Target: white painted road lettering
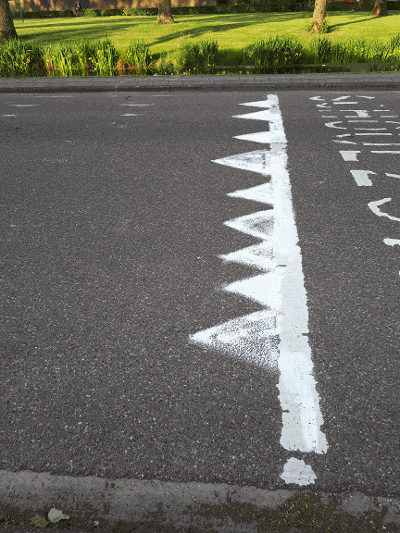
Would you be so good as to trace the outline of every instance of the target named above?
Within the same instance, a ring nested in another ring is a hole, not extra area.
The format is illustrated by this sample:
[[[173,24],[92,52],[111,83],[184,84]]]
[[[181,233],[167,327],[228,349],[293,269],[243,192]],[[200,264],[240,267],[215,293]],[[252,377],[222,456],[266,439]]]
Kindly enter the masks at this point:
[[[370,180],[369,175],[377,176],[376,172],[370,170],[356,169],[351,169],[350,172],[358,186],[368,186],[379,185],[379,179]],[[393,221],[400,222],[400,217],[393,216],[381,210],[380,206],[391,201],[391,197],[368,202],[369,209],[377,216],[387,218]],[[353,130],[363,130],[367,133],[359,133],[353,132],[335,136],[339,138],[348,137],[355,135],[368,135],[379,136],[386,135],[391,136],[400,134],[396,132],[381,133],[381,130],[386,130],[389,128],[360,128],[358,127]],[[354,161],[359,162],[359,154],[364,153],[360,150],[340,150],[339,152],[345,162]],[[325,125],[329,128],[342,129],[349,130],[348,126],[344,126],[344,121],[340,120],[333,122],[326,122]],[[315,105],[319,108],[323,105],[325,110],[331,110],[331,106],[320,96],[316,96],[309,98],[312,100],[322,102]],[[392,150],[370,150],[371,153],[380,155],[387,154],[392,154],[399,155],[400,151]],[[352,111],[356,113],[358,117],[371,118],[372,116],[369,111],[365,110],[353,109]],[[361,142],[365,146],[400,146],[400,143],[375,143]],[[351,96],[347,95],[332,99],[334,105],[344,104],[342,103]],[[383,241],[386,245],[393,246],[400,243],[398,239],[385,238]],[[385,124],[396,124],[392,129],[400,129],[400,121],[385,120]],[[333,142],[357,145],[358,143],[354,141],[333,139]],[[391,112],[387,109],[374,109],[371,113]],[[398,115],[381,115],[380,118],[398,118]],[[389,173],[385,173],[386,176],[398,179],[400,175]],[[365,98],[374,99],[375,97],[361,95],[356,98]],[[358,120],[349,120],[348,123],[359,122]],[[338,118],[335,114],[334,116],[324,117],[325,118]],[[344,118],[354,118],[350,115],[345,115]],[[359,102],[350,102],[355,106]],[[350,109],[343,109],[342,111],[348,112]],[[336,125],[341,123],[341,127]],[[377,119],[372,121],[379,122]],[[367,120],[364,122],[373,122]]]
[[[286,450],[324,454],[328,448],[326,437],[320,430],[323,420],[319,406],[319,399],[313,374],[313,366],[307,337],[308,329],[308,309],[302,269],[302,261],[292,203],[290,182],[287,166],[286,139],[277,95],[270,94],[265,101],[240,104],[267,109],[233,117],[242,119],[269,121],[269,130],[235,137],[241,140],[270,144],[270,149],[243,153],[215,160],[215,163],[258,173],[269,179],[262,185],[232,192],[227,195],[266,204],[273,207],[225,222],[226,226],[260,239],[260,243],[219,257],[225,261],[244,264],[259,268],[263,273],[222,287],[225,291],[243,295],[264,306],[265,310],[238,318],[189,336],[191,342],[210,347],[269,370],[279,375],[278,385],[283,425],[280,443]],[[314,483],[316,477],[311,467],[301,460],[290,458],[280,476],[287,483],[306,485]]]

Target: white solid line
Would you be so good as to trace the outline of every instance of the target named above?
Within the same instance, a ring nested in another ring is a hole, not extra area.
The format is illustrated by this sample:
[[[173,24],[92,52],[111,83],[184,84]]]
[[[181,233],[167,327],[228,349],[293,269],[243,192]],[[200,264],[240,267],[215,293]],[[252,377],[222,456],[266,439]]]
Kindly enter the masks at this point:
[[[383,136],[381,135],[387,136],[387,135],[391,136],[394,134],[390,133],[355,133],[355,135],[360,135],[358,136],[365,135],[379,135]]]
[[[225,260],[255,266],[265,273],[232,283],[222,289],[253,299],[265,307],[265,311],[251,314],[199,332],[189,337],[190,341],[202,344],[252,362],[279,374],[279,397],[282,409],[282,423],[281,445],[288,450],[306,452],[325,453],[328,448],[326,437],[320,430],[323,421],[319,406],[319,399],[313,374],[313,366],[307,337],[308,329],[308,317],[307,300],[303,277],[301,251],[299,247],[291,196],[291,187],[287,166],[286,139],[277,95],[270,94],[266,101],[246,104],[270,109],[235,117],[246,119],[268,121],[270,125],[269,131],[235,137],[245,140],[270,144],[270,149],[238,154],[213,161],[219,164],[254,172],[270,178],[266,183],[249,189],[235,191],[227,195],[274,205],[272,209],[258,212],[224,222],[227,226],[260,239],[260,243],[221,257]],[[305,484],[303,474],[292,470],[289,483]],[[315,475],[309,466],[303,464],[308,470],[308,483],[314,483]],[[284,468],[292,466],[290,459]]]

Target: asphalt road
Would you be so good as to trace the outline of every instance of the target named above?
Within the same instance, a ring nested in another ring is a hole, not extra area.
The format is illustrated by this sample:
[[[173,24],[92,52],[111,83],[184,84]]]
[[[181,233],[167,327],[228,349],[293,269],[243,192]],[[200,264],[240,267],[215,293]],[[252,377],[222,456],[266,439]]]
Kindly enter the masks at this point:
[[[219,258],[261,241],[224,223],[266,209],[265,204],[227,195],[267,182],[260,173],[215,163],[218,159],[270,148],[264,144],[234,137],[269,130],[268,121],[235,117],[263,109],[238,105],[266,101],[269,93],[181,93],[57,94],[0,94],[1,227],[0,373],[2,385],[0,417],[1,470],[47,472],[52,474],[185,482],[224,483],[270,489],[294,487],[280,476],[290,458],[296,458],[313,468],[315,489],[360,491],[371,495],[394,496],[400,493],[399,321],[398,316],[400,247],[388,239],[400,240],[400,146],[366,146],[362,143],[399,143],[400,92],[277,91],[287,143],[287,162],[307,296],[309,343],[327,447],[325,454],[287,449],[281,445],[282,416],[277,373],[234,356],[190,342],[189,335],[265,309],[260,303],[222,288],[260,273],[257,269]],[[385,128],[358,136],[357,128]],[[349,122],[362,118],[378,122]],[[336,104],[335,97],[350,96]],[[339,152],[360,151],[357,155]]]

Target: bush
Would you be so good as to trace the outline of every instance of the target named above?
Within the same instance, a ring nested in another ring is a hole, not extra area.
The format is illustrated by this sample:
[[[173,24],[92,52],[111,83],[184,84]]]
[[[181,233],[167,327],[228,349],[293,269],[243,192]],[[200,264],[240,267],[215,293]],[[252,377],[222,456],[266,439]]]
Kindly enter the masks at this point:
[[[328,17],[325,17],[320,26],[320,32],[318,33],[325,34],[330,32],[330,22]],[[306,27],[306,31],[308,32],[311,30],[312,24],[312,19],[308,21]]]
[[[215,41],[200,41],[202,42],[190,43],[184,43],[180,48],[178,57],[178,61],[181,65],[183,71],[187,72],[189,71],[199,73],[215,73],[213,66],[215,66],[216,58],[218,51],[218,43]]]
[[[100,10],[90,9],[85,9],[87,10],[83,10],[83,16],[88,17],[96,17],[100,16]]]
[[[331,45],[331,41],[325,37],[316,36],[310,41],[309,46],[311,50],[314,54],[315,60],[318,63],[323,63],[327,62],[330,58],[331,50],[332,46]]]
[[[287,36],[269,36],[266,41],[258,40],[256,44],[243,52],[242,61],[246,63],[249,62],[254,66],[253,74],[283,73],[292,70],[293,66],[300,69],[303,59],[303,47],[297,39]]]
[[[335,12],[338,11],[342,11],[342,9],[341,2],[328,2],[326,6],[326,10],[329,11]]]
[[[120,15],[122,14],[122,10],[118,9],[103,9],[101,10],[100,11],[100,15],[103,16],[113,16]]]

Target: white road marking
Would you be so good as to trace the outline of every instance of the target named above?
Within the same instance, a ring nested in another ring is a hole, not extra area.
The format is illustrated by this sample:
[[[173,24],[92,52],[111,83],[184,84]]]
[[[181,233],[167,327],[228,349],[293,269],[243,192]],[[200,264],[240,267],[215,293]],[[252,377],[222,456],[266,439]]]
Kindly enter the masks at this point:
[[[358,186],[372,186],[373,184],[371,180],[369,179],[368,175],[371,174],[376,175],[376,173],[372,171],[368,170],[350,170],[351,173],[355,179],[356,182]],[[386,173],[385,172],[386,176],[396,178],[400,178],[400,175],[394,174]]]
[[[384,198],[384,199],[377,201],[369,202],[368,205],[371,210],[378,216],[381,216],[386,217],[392,220],[399,221],[400,221],[400,218],[395,217],[391,216],[388,214],[381,211],[378,206],[391,201],[391,198]]]
[[[362,152],[360,151],[339,151],[345,162],[346,161],[358,161],[357,156],[357,154],[359,154]]]
[[[323,421],[319,406],[319,398],[312,373],[313,367],[307,336],[308,330],[308,308],[302,268],[302,262],[291,197],[291,188],[287,165],[286,140],[277,95],[270,94],[265,101],[240,104],[256,107],[265,107],[269,109],[234,117],[245,119],[270,121],[270,131],[238,136],[238,139],[270,144],[270,149],[249,152],[214,160],[215,163],[258,173],[271,179],[264,184],[231,193],[227,195],[272,205],[273,209],[258,212],[225,222],[227,226],[260,239],[261,243],[219,257],[225,260],[253,266],[263,270],[263,274],[235,282],[222,288],[226,291],[243,295],[264,306],[265,310],[247,315],[199,332],[189,337],[190,342],[201,344],[252,363],[279,374],[279,397],[282,408],[282,423],[281,445],[286,449],[306,452],[325,453],[328,448],[326,437],[320,430]],[[310,467],[304,464],[303,470],[293,469],[293,459],[289,459],[281,476],[288,483],[307,484],[315,482],[315,475]],[[304,467],[308,473],[304,478]]]
[[[283,472],[280,477],[284,479],[287,484],[294,483],[301,485],[305,485],[314,484],[316,477],[310,466],[306,465],[303,460],[299,460],[295,458],[290,458],[286,464],[285,464]]]
[[[345,127],[335,126],[335,124],[342,124],[343,121],[335,121],[337,122],[333,122],[325,123],[326,126],[330,128],[341,129],[348,129]]]
[[[387,238],[386,238],[382,241],[386,244],[390,246],[400,245],[400,240],[393,239]]]
[[[356,113],[357,117],[362,118],[372,118],[368,111],[364,110],[339,110],[342,111],[351,111]],[[345,118],[354,118],[354,116],[352,115],[345,115]]]
[[[358,186],[371,186],[373,185],[372,181],[368,178],[368,174],[372,174],[376,175],[376,173],[372,171],[366,170],[350,170]]]
[[[356,133],[354,134],[359,136],[364,135],[374,135],[387,136],[387,135],[391,136],[394,134],[390,133]]]
[[[359,170],[350,170],[358,186],[370,186],[374,185],[368,175],[376,175],[375,172],[368,170]],[[382,211],[378,206],[391,201],[391,198],[384,198],[384,199],[368,203],[368,207],[372,210],[373,213],[380,217],[385,217],[400,222],[400,218],[392,216]],[[362,151],[339,151],[344,161],[358,161],[358,155]],[[362,146],[400,146],[400,143],[376,143],[362,142]],[[400,155],[400,151],[384,150],[370,150],[374,154],[393,154]],[[385,238],[383,242],[389,246],[400,245],[400,240]],[[338,129],[348,129],[335,126],[342,123],[342,121],[324,123],[328,127]],[[356,112],[358,117],[362,116],[365,117],[370,116],[367,110],[350,110]],[[377,131],[388,128],[354,128],[354,130]],[[356,142],[350,141],[333,139],[333,142],[339,143],[356,145]],[[349,123],[360,122],[379,122],[376,120],[362,120],[348,120]],[[386,176],[400,179],[400,175],[385,172]],[[381,118],[397,118],[397,115],[381,115]],[[387,120],[383,121],[388,124],[400,124],[398,121]],[[325,101],[321,96],[309,98],[312,100]],[[391,112],[387,109],[375,109],[374,112]],[[371,135],[394,135],[391,133],[374,133]],[[352,134],[344,134],[340,135],[336,134],[340,138],[350,136]],[[355,133],[355,135],[369,135],[369,133]],[[316,104],[316,107],[321,107],[325,104]],[[353,118],[346,114],[345,118]],[[340,100],[345,97],[341,97],[334,100]],[[400,129],[400,126],[396,126],[395,129]],[[343,109],[339,111],[349,111]],[[334,118],[325,116],[324,118]],[[367,97],[372,99],[376,97]],[[346,98],[350,98],[349,94]],[[382,103],[379,107],[383,107]],[[325,102],[326,106],[329,103]]]

